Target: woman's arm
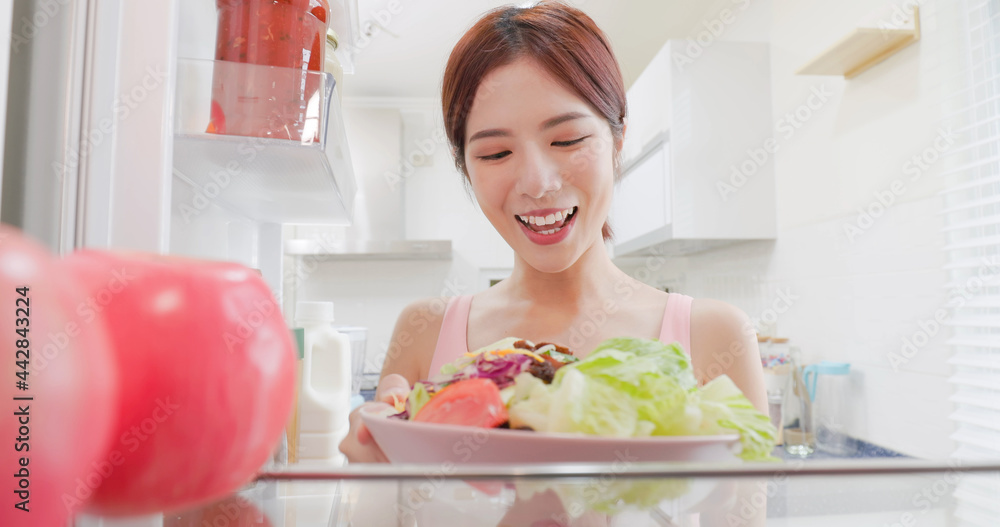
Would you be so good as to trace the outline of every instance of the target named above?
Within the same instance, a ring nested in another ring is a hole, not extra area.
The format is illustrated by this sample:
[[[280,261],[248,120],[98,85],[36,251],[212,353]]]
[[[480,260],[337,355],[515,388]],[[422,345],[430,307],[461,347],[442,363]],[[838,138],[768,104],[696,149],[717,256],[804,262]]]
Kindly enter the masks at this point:
[[[375,410],[385,408],[399,398],[406,397],[412,384],[424,377],[433,354],[441,324],[442,315],[435,315],[433,307],[440,304],[440,299],[416,301],[407,306],[399,316],[385,358],[374,402],[367,403],[352,411],[349,418],[350,430],[340,445],[340,450],[351,463],[370,462],[388,462],[386,457],[362,422],[360,411],[364,408]]]
[[[398,317],[390,343],[387,350],[381,373],[382,379],[391,374],[402,375],[411,386],[417,381],[426,378],[436,345],[443,318],[443,298],[429,298],[416,301],[406,306]]]
[[[748,317],[742,310],[722,301],[711,299],[695,299],[692,305],[691,332],[692,361],[695,374],[701,384],[723,374],[727,374],[757,409],[765,415],[769,414],[765,387],[756,334]]]

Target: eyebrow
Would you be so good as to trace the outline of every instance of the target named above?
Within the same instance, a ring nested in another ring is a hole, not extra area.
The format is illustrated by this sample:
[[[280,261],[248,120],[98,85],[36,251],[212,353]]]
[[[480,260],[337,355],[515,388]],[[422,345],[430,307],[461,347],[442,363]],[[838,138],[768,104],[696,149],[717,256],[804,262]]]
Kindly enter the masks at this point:
[[[562,114],[551,118],[545,121],[540,125],[539,130],[545,130],[554,127],[564,122],[576,119],[589,117],[588,115],[581,112],[574,111]],[[471,136],[468,142],[469,143],[481,138],[496,137],[508,137],[512,135],[511,131],[507,129],[485,129],[477,132]]]

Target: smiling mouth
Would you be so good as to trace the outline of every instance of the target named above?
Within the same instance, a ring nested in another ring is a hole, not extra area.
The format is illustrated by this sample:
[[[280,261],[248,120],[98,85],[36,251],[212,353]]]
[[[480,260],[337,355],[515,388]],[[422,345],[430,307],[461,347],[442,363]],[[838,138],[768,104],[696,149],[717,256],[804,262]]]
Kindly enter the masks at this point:
[[[527,228],[539,234],[546,235],[554,234],[558,232],[569,223],[578,211],[578,207],[574,206],[565,211],[565,216],[562,212],[542,217],[516,215],[516,219],[520,222]]]

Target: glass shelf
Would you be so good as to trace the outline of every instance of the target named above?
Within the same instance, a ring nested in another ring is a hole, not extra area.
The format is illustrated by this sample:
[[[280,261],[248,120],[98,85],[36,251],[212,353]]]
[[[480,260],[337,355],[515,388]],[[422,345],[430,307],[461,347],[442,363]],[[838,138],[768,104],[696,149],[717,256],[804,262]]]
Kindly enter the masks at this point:
[[[178,63],[173,152],[175,180],[190,186],[201,201],[194,200],[191,206],[210,202],[259,222],[348,225],[352,216],[356,185],[341,111],[331,74],[284,68],[199,59],[180,59]]]
[[[984,463],[888,459],[878,460],[800,461],[736,465],[643,463],[461,466],[387,465],[358,465],[321,471],[291,467],[280,472],[263,474],[257,481],[222,502],[194,510],[167,514],[153,520],[166,527],[213,525],[213,517],[224,517],[236,526],[268,525],[275,527],[398,526],[452,525],[473,526],[699,526],[761,525],[818,527],[850,525],[1000,525],[1000,462]],[[92,525],[78,520],[77,527]]]

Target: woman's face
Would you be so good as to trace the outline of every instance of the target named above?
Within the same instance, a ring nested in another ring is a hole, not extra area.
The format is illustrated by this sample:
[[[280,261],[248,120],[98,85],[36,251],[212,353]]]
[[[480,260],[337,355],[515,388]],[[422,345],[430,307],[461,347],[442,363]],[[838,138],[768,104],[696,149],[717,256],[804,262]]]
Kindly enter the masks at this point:
[[[591,246],[603,242],[601,230],[609,211],[613,187],[613,140],[609,125],[587,102],[565,87],[534,61],[523,58],[490,72],[479,85],[467,122],[465,140],[465,162],[477,201],[489,220],[516,253],[535,269],[545,272],[557,272],[567,269]]]

